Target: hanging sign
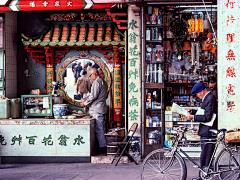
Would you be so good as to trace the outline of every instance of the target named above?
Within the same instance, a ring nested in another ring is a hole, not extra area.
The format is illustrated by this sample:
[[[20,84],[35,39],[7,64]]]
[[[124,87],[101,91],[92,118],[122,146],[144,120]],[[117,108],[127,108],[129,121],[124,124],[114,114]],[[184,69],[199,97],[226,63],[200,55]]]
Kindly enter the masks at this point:
[[[114,7],[115,3],[105,3],[101,2],[100,4],[99,0],[96,4],[94,1],[82,0],[10,0],[9,5],[7,6],[2,6],[0,7],[0,11],[36,11],[55,10],[71,10],[90,9],[102,9]]]
[[[240,83],[238,79],[240,76],[240,67],[239,58],[240,54],[239,49],[240,40],[239,39],[240,33],[238,29],[240,22],[237,16],[239,10],[240,2],[236,0],[218,0],[218,54],[218,91],[219,95],[218,106],[218,122],[219,128],[225,128],[229,130],[239,127],[240,103],[240,92],[238,91],[240,88]]]
[[[130,6],[129,5],[128,12],[128,124],[130,128],[133,123],[138,123],[138,127],[140,127],[141,123],[141,87],[140,66],[140,29],[141,25],[140,21],[140,17],[135,15],[133,11],[134,5]],[[135,135],[140,137],[140,128],[138,128],[138,129]]]

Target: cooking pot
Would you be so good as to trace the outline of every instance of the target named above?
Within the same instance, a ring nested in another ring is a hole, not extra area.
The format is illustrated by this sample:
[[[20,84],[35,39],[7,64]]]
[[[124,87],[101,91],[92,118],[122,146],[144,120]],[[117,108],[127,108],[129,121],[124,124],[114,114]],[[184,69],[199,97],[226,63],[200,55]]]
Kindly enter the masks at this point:
[[[148,138],[150,139],[154,139],[157,138],[157,132],[153,131],[150,131],[148,134]]]

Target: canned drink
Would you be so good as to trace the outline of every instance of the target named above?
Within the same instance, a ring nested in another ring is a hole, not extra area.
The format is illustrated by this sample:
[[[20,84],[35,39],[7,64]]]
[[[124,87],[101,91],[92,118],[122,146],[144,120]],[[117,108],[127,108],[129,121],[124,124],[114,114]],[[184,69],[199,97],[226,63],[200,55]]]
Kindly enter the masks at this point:
[[[150,118],[146,117],[146,127],[149,127],[149,119]]]

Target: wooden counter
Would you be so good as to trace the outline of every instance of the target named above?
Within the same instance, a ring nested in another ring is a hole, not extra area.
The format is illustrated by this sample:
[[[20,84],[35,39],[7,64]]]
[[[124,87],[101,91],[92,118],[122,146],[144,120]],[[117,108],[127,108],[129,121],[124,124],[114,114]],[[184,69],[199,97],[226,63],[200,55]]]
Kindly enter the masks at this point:
[[[36,163],[59,162],[90,162],[91,157],[95,152],[95,144],[94,119],[80,119],[68,120],[58,119],[60,120],[53,119],[35,118],[30,119],[4,119],[0,120],[0,154],[2,163]]]

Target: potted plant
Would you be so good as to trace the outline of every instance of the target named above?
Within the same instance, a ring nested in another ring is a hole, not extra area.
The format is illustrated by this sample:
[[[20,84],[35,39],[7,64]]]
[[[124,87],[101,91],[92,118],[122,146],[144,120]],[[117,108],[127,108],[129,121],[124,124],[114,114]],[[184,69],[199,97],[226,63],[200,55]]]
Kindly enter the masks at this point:
[[[173,38],[176,44],[177,48],[177,51],[179,54],[182,49],[182,44],[186,36],[186,33],[188,28],[188,24],[186,20],[177,18],[175,18],[170,22],[168,27],[173,34]]]

